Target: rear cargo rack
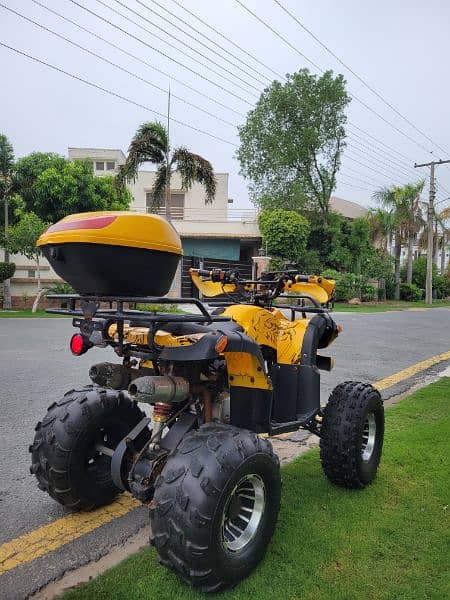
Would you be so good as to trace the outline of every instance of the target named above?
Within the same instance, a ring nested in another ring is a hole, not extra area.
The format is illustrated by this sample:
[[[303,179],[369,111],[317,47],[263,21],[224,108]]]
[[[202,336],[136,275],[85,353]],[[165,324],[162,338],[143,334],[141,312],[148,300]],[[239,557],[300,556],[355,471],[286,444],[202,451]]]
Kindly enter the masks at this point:
[[[104,296],[69,294],[50,294],[46,297],[51,300],[59,300],[68,304],[68,308],[46,308],[47,313],[81,317],[88,319],[97,318],[110,319],[118,322],[131,321],[142,325],[155,323],[178,322],[210,323],[220,321],[230,321],[230,317],[211,315],[201,301],[195,298],[187,298],[116,296]],[[155,311],[145,311],[137,309],[125,308],[125,304],[131,305],[142,304],[161,304],[172,305],[176,304],[195,305],[199,310],[201,314],[189,313],[185,314],[167,313]],[[110,308],[101,308],[100,303],[109,303]],[[115,303],[116,308],[112,307]]]

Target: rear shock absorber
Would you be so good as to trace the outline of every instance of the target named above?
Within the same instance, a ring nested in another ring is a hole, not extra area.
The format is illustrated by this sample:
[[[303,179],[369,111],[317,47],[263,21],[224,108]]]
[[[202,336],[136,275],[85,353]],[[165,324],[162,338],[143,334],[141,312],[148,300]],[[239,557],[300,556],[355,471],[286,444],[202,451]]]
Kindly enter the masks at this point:
[[[162,432],[165,426],[165,424],[168,420],[173,412],[174,407],[171,403],[157,402],[153,405],[152,426],[152,436],[155,440],[152,445],[153,447],[158,444]]]

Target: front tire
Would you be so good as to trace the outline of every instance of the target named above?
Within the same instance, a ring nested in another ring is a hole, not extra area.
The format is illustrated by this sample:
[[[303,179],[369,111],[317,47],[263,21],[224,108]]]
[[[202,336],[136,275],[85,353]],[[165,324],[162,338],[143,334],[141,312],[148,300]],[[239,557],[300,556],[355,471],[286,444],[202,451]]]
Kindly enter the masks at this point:
[[[327,478],[333,483],[340,486],[353,489],[363,488],[372,482],[376,475],[381,457],[384,435],[384,410],[380,393],[372,385],[356,382],[346,382],[337,386],[333,391],[325,408],[321,430],[320,453],[323,470]]]
[[[120,491],[113,483],[110,470],[111,457],[96,450],[95,446],[101,444],[114,450],[123,437],[136,426],[145,415],[125,392],[88,386],[83,389],[70,391],[59,402],[51,404],[42,422],[37,423],[34,441],[30,448],[32,463],[30,470],[37,478],[39,488],[47,493],[60,504],[73,510],[88,510],[111,503]]]
[[[281,482],[278,458],[274,454],[270,442],[248,431],[221,424],[206,424],[196,432],[188,434],[168,461],[156,483],[153,503],[150,513],[152,535],[151,543],[156,547],[161,563],[174,570],[187,582],[205,592],[217,591],[235,584],[248,575],[262,559],[273,534],[280,506]]]

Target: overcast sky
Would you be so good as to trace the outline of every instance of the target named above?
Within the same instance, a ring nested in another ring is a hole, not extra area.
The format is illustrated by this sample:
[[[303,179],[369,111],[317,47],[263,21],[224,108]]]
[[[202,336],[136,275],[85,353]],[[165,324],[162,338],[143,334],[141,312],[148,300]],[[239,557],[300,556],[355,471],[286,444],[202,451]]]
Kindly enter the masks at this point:
[[[434,158],[450,158],[450,132],[449,105],[450,3],[444,0],[382,0],[367,2],[344,0],[279,0],[328,47],[431,140],[417,132],[355,78],[271,0],[241,0],[250,9],[320,67],[345,74],[350,92],[392,124],[393,128],[355,99],[348,110],[350,137],[335,194],[368,206],[373,189],[383,184],[410,182],[429,173],[428,169],[412,169],[414,161],[426,162]],[[260,61],[245,54],[196,20],[172,0],[157,0],[164,10],[151,0],[75,0],[134,36],[130,37],[69,0],[38,0],[43,4],[148,63],[143,64],[37,5],[33,0],[0,0],[1,4],[10,7],[165,90],[170,82],[172,93],[228,122],[224,123],[172,97],[172,117],[218,137],[220,141],[173,121],[171,134],[173,146],[183,144],[210,159],[216,171],[230,173],[229,193],[238,208],[249,206],[246,183],[240,176],[234,155],[238,139],[235,125],[243,122],[259,91],[274,77],[306,67],[316,69],[234,1],[176,0]],[[10,138],[18,157],[34,151],[51,151],[67,155],[67,146],[118,148],[125,150],[139,123],[159,117],[152,110],[165,114],[167,103],[166,94],[98,59],[13,14],[0,5],[0,41],[147,107],[141,108],[81,83],[0,46],[0,130]],[[450,165],[437,167],[438,201],[450,195]],[[170,10],[236,56],[230,56],[169,14]],[[194,52],[188,45],[215,61],[216,65]],[[110,7],[133,20],[136,24],[111,11]],[[194,39],[174,27],[173,23],[192,35]],[[163,32],[161,28],[180,39],[176,41]],[[197,91],[221,103],[202,97]],[[167,54],[168,59],[149,46]],[[215,49],[219,56],[200,43]],[[189,56],[169,46],[168,42]]]

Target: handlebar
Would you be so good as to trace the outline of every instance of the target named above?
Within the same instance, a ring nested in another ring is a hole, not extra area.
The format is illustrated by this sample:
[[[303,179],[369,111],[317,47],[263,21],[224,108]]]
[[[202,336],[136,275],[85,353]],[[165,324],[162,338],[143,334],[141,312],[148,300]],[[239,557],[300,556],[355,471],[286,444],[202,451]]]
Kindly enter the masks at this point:
[[[229,270],[225,271],[217,268],[209,270],[201,269],[196,270],[199,276],[206,278],[213,282],[225,283],[236,283],[239,279],[239,271]]]

